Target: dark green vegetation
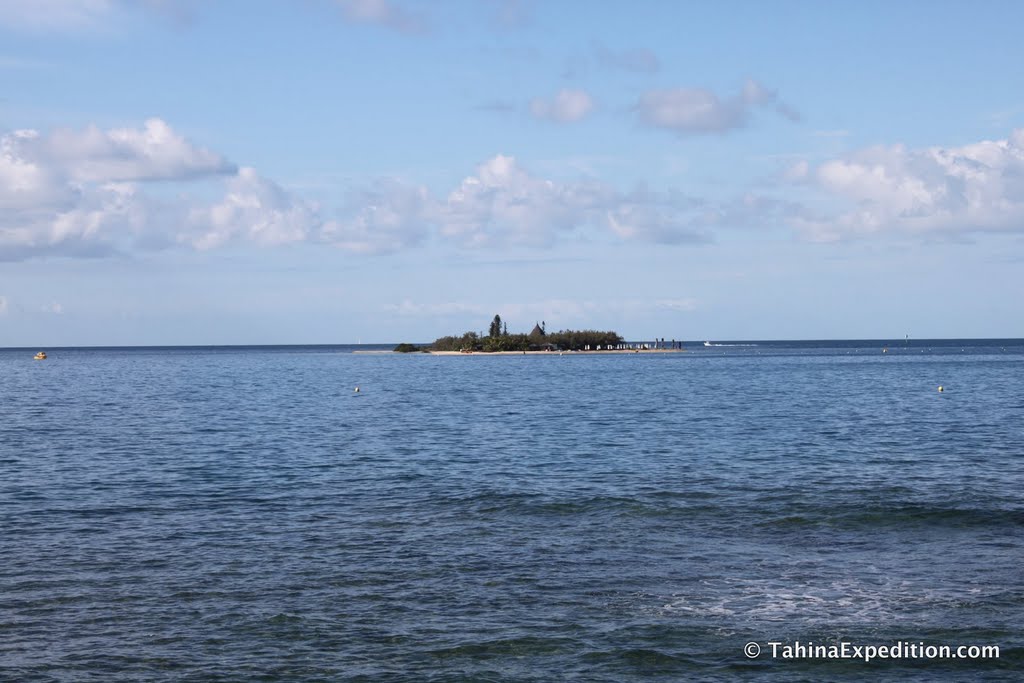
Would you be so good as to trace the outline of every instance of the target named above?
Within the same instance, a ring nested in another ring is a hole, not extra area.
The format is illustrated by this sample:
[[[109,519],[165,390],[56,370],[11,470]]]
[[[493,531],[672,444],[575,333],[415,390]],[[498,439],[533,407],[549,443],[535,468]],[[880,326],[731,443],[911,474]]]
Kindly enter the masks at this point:
[[[413,344],[406,343],[402,343],[395,347],[394,352],[403,353],[409,353],[425,351],[425,350]]]
[[[541,350],[576,350],[595,349],[599,346],[605,348],[622,342],[623,338],[614,331],[579,330],[562,330],[547,334],[544,323],[537,324],[529,334],[509,334],[499,315],[495,315],[489,326],[487,337],[474,332],[467,332],[460,336],[447,336],[439,338],[430,347],[431,351],[489,352]]]

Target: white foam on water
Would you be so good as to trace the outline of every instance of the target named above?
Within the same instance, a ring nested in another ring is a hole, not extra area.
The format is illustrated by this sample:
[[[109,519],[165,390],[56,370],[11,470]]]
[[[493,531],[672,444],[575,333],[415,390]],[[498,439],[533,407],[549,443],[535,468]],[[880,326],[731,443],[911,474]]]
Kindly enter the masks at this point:
[[[823,627],[860,624],[881,624],[908,621],[929,621],[947,611],[958,609],[983,597],[985,593],[981,587],[947,588],[924,587],[914,582],[898,580],[880,583],[873,580],[843,579],[818,584],[788,585],[777,579],[733,580],[704,581],[699,591],[662,596],[657,600],[658,606],[649,608],[664,616],[675,614],[699,620],[712,620],[726,618],[734,622],[761,623],[792,623],[807,627]]]

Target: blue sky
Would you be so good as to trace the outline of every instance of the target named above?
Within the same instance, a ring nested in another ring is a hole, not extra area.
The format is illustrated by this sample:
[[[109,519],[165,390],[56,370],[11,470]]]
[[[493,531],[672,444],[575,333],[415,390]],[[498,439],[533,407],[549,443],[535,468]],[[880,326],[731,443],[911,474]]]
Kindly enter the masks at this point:
[[[1018,35],[1024,12],[1021,3],[603,2],[332,0],[190,2],[186,0],[0,0],[0,346],[399,342],[483,329],[495,312],[523,332],[542,319],[552,328],[613,328],[630,338],[749,339],[1024,336],[1024,49]]]

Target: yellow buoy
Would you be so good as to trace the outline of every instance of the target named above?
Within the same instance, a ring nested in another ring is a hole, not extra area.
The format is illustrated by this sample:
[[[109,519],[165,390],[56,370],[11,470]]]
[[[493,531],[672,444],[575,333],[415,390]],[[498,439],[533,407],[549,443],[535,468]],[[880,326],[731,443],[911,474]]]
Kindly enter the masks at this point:
[[[942,392],[944,391],[944,387],[941,385],[939,385],[937,390],[941,393]]]

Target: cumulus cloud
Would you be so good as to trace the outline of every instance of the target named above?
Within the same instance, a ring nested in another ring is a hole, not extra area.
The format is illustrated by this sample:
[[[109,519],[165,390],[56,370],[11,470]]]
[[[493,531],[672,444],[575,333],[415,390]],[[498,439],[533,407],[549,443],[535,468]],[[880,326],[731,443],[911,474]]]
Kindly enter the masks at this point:
[[[471,249],[504,246],[547,247],[565,239],[642,241],[669,244],[693,244],[711,241],[714,228],[741,227],[765,219],[760,212],[779,213],[786,208],[759,198],[747,197],[732,203],[712,204],[675,193],[649,191],[641,188],[626,193],[594,180],[556,181],[538,176],[521,166],[514,157],[499,154],[483,163],[444,197],[437,198],[425,189],[394,182],[381,185],[347,208],[347,217],[324,224],[323,240],[360,253],[394,250],[418,244],[430,238]]]
[[[389,252],[418,244],[427,238],[434,208],[426,188],[410,186],[384,179],[371,188],[351,194],[340,219],[325,222],[320,232],[320,239],[347,251],[363,254]]]
[[[234,174],[232,165],[218,155],[188,142],[158,118],[137,129],[125,128],[103,131],[93,126],[80,131],[61,129],[46,135],[34,130],[19,130],[0,137],[0,260],[17,260],[40,256],[98,256],[134,247],[186,243],[202,249],[222,243],[239,233],[260,244],[277,244],[305,237],[306,224],[315,222],[313,209],[292,199],[280,187],[258,177],[250,168]],[[200,203],[167,204],[144,192],[142,187],[161,181],[180,181],[200,179],[226,180],[224,198],[207,207]]]
[[[377,25],[404,33],[420,33],[426,30],[426,22],[423,16],[407,11],[390,0],[337,0],[345,19],[351,23],[357,23]]]
[[[551,99],[535,98],[530,103],[530,112],[535,118],[562,123],[567,123],[579,121],[586,117],[594,108],[594,101],[586,91],[578,89],[562,89]]]
[[[38,137],[38,132],[31,130],[19,130],[0,138],[0,209],[11,210],[29,210],[40,208],[70,206],[80,192],[68,182],[67,174],[61,169],[33,159],[22,151],[27,142],[30,147]]]
[[[722,229],[765,229],[786,225],[789,219],[803,215],[804,208],[796,203],[750,193],[733,199],[712,201],[670,193],[652,193],[642,189],[623,196],[616,206],[608,210],[608,224],[613,233],[623,239],[668,244],[701,244],[713,241],[715,232]]]
[[[565,239],[629,240],[676,244],[709,242],[713,228],[732,225],[739,214],[725,206],[715,210],[705,203],[676,194],[652,192],[640,189],[625,193],[596,180],[556,181],[538,176],[520,165],[514,157],[499,154],[483,163],[446,195],[439,196],[422,187],[393,180],[381,181],[363,191],[353,192],[334,218],[325,221],[309,234],[309,239],[359,254],[387,253],[433,241],[465,248],[482,248],[507,246],[546,247]]]
[[[475,175],[469,176],[439,204],[435,213],[442,237],[466,246],[485,246],[499,244],[542,246],[553,243],[560,233],[566,233],[593,223],[598,210],[609,201],[609,189],[594,183],[558,183],[537,177],[519,166],[514,157],[498,155],[479,166]]]
[[[206,175],[235,172],[234,166],[215,153],[193,145],[161,119],[153,118],[145,122],[143,128],[120,128],[103,131],[93,125],[82,130],[58,129],[43,137],[33,130],[16,133],[17,155],[32,162],[61,170],[70,180],[78,182],[137,181],[170,179],[179,180]]]
[[[0,261],[20,260],[37,256],[56,255],[86,257],[107,255],[117,250],[119,241],[131,238],[145,223],[145,209],[136,196],[135,188],[132,184],[109,183],[99,186],[81,188],[69,205],[42,205],[0,213]]]
[[[112,183],[157,180],[177,180],[233,172],[233,166],[220,156],[190,143],[159,119],[151,119],[140,129],[123,128],[104,131],[92,126],[83,130],[59,129],[45,136],[35,130],[18,130],[0,137],[0,209],[57,211],[71,208],[89,194],[92,187]]]
[[[227,191],[222,200],[214,204],[190,209],[185,232],[179,235],[179,241],[185,242],[201,250],[213,249],[236,239],[267,246],[303,241],[308,237],[311,229],[319,223],[318,209],[315,205],[295,198],[271,180],[262,177],[252,168],[244,167],[227,182]]]
[[[796,225],[815,240],[835,240],[853,236],[886,233],[921,234],[951,234],[1024,230],[1024,129],[1016,129],[1004,140],[983,141],[958,147],[909,149],[901,145],[871,147],[842,158],[825,161],[812,170],[811,177],[814,185],[846,207],[836,214],[801,218]]]
[[[756,81],[748,80],[739,93],[731,97],[722,98],[712,91],[702,88],[684,88],[652,90],[642,94],[635,108],[641,122],[650,126],[672,130],[684,134],[723,133],[745,126],[753,109],[771,106],[780,114],[792,120],[800,118],[794,110],[779,101],[776,93],[765,88]]]
[[[609,229],[619,237],[625,240],[636,240],[669,244],[690,243],[701,243],[710,241],[710,235],[699,226],[693,218],[681,219],[676,211],[662,209],[656,204],[624,202],[619,206],[608,210],[606,215]]]
[[[203,251],[240,243],[273,246],[304,242],[332,246],[354,254],[387,253],[431,242],[467,248],[513,246],[546,247],[565,239],[649,241],[663,244],[708,242],[715,228],[743,224],[755,210],[745,205],[746,214],[725,204],[710,205],[677,193],[648,191],[642,188],[626,192],[597,180],[552,180],[527,170],[513,157],[499,154],[487,160],[445,194],[432,192],[425,187],[388,179],[349,193],[346,203],[327,211],[247,167],[237,169],[220,155],[191,143],[160,119],[152,119],[141,128],[60,130],[45,134],[32,130],[16,131],[0,137],[0,262],[50,256],[99,256],[140,249],[186,247]]]

